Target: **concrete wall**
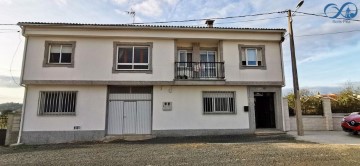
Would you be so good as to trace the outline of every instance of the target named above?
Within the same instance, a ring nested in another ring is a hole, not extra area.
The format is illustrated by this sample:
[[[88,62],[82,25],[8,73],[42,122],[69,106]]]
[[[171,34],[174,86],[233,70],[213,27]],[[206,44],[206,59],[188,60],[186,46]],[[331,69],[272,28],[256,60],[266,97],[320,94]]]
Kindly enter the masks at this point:
[[[246,86],[216,87],[217,86],[155,86],[153,94],[153,130],[185,130],[208,129],[249,129],[249,116],[248,112],[244,112],[243,107],[248,105],[247,89]],[[202,91],[232,91],[236,92],[236,114],[203,114],[202,97]],[[162,102],[172,102],[174,108],[170,111],[162,111]]]
[[[319,115],[318,116],[312,115],[303,115],[303,124],[304,130],[326,130],[326,126],[325,119],[323,116]],[[296,125],[296,117],[290,117],[290,131],[297,130]]]
[[[49,86],[43,85],[41,86],[29,86],[27,93],[26,105],[25,109],[24,126],[23,130],[25,131],[73,131],[75,126],[79,126],[82,128],[78,131],[96,130],[100,130],[105,131],[106,102],[107,86]],[[40,91],[78,91],[76,107],[76,116],[64,115],[62,116],[58,115],[44,116],[46,115],[40,116],[38,114],[38,103]]]
[[[317,116],[313,115],[303,115],[303,120],[304,130],[328,130],[325,121],[326,121],[324,116],[318,115]],[[338,130],[338,131],[342,130],[341,126],[341,122],[344,116],[340,116],[335,114],[334,116],[333,114],[333,130]],[[292,131],[297,130],[296,125],[296,118],[294,117],[290,117],[290,130]]]

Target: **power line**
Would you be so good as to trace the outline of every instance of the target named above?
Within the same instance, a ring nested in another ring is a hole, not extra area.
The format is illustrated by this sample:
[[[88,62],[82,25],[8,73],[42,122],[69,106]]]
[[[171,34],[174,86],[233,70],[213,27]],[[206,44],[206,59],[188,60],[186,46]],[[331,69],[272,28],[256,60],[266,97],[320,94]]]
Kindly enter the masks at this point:
[[[230,16],[226,17],[219,17],[207,18],[195,19],[181,20],[165,21],[151,22],[135,23],[133,24],[155,24],[168,23],[185,22],[203,21],[210,19],[217,20],[227,19],[236,18],[240,18],[249,17],[265,15],[277,14],[281,14],[287,12],[285,11],[279,11],[275,12],[261,13],[249,15]]]
[[[338,32],[326,33],[314,34],[300,35],[294,37],[301,37],[316,36],[327,35],[332,34],[336,34],[347,33],[360,31],[360,30],[352,30],[348,31],[342,31]]]
[[[288,16],[284,16],[280,17],[272,17],[268,18],[258,19],[244,20],[229,22],[225,22],[215,23],[218,24],[224,24],[233,23],[244,22],[259,21],[266,20],[277,19],[281,18],[285,18]]]
[[[6,32],[0,32],[1,33],[15,33],[13,32],[19,33],[21,31],[8,31]]]
[[[315,16],[327,18],[331,18],[325,15],[316,14],[312,13],[302,12],[297,11],[297,13],[303,14],[306,15]],[[360,21],[360,20],[352,19],[348,20],[350,19],[340,18],[332,18],[335,19],[345,20],[354,21]]]
[[[0,29],[1,30],[17,30],[18,31],[20,29]]]
[[[12,71],[12,67],[14,59],[14,57],[15,57],[17,52],[18,52],[19,47],[22,41],[19,33],[19,42],[13,55],[12,58],[9,71],[10,71],[10,74],[12,79],[15,84],[21,86],[19,83],[17,83],[13,76]]]

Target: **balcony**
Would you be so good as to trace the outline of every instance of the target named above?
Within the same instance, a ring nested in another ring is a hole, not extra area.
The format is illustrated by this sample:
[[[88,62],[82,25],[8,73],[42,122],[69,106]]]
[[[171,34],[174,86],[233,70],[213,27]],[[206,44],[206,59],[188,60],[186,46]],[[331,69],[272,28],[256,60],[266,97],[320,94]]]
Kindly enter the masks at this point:
[[[175,62],[175,79],[178,80],[222,80],[225,78],[224,69],[224,62]]]

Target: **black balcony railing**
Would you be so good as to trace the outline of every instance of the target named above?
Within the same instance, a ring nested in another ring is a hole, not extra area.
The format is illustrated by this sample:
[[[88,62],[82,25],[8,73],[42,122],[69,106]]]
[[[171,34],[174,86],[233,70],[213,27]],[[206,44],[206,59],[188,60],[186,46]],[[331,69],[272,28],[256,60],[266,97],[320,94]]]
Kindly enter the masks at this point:
[[[184,79],[223,79],[225,78],[224,69],[224,62],[175,62],[175,79],[181,80]]]

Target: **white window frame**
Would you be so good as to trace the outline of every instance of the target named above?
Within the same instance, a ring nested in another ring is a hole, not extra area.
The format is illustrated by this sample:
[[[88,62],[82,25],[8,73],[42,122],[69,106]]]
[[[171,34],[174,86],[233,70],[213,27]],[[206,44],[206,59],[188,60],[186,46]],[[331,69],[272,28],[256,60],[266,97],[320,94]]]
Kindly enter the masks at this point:
[[[53,43],[55,44],[50,43],[49,46],[48,58],[48,62],[46,63],[51,64],[64,64],[65,65],[72,64],[72,62],[69,63],[65,63],[61,62],[62,55],[62,51],[63,45],[67,45],[73,47],[71,44],[57,44]],[[60,45],[60,50],[59,54],[60,52],[59,62],[55,62],[55,63],[54,62],[50,62],[51,49],[53,45]],[[72,50],[71,55],[72,53],[71,58],[73,55],[73,48],[70,50]],[[72,57],[71,60],[72,61]]]
[[[43,115],[76,115],[76,108],[78,97],[78,92],[76,91],[40,91],[39,96],[39,100],[38,115],[42,116]],[[52,104],[56,104],[58,105],[56,109],[52,112],[45,112],[45,104],[49,104],[51,106]],[[50,102],[47,102],[46,99],[46,93],[57,93],[58,97],[53,99],[54,101],[52,101],[49,98]],[[75,97],[73,97],[71,101],[69,97],[65,102],[69,102],[64,104],[62,99],[63,99],[64,94],[69,94],[74,93]],[[62,109],[65,104],[72,104],[71,108],[72,107],[74,107],[74,111],[72,112],[68,109],[64,112]],[[56,99],[58,100],[56,103],[55,100]]]
[[[235,91],[204,91],[203,94],[202,99],[203,109],[203,113],[206,114],[236,114],[236,95]],[[218,93],[219,95],[224,94],[230,94],[233,96],[227,98],[227,109],[226,111],[222,110],[223,111],[216,110],[217,105],[216,104],[215,99],[219,98],[223,99],[224,97],[213,96],[211,97],[206,97],[207,92],[208,93],[216,94]],[[206,108],[203,106],[205,105],[204,100],[206,98],[211,98],[212,100],[212,112],[206,112]],[[230,100],[228,99],[232,98],[233,100],[233,111],[231,111],[231,107]]]
[[[258,53],[256,52],[258,52],[257,48],[247,48],[245,49],[246,59],[246,66],[259,66],[258,63],[258,59],[257,61],[258,57]],[[248,50],[255,50],[255,60],[256,64],[254,65],[250,65],[249,63]]]
[[[134,71],[141,70],[145,71],[150,70],[150,50],[151,52],[150,46],[133,45],[133,46],[117,46],[116,57],[116,70],[121,70],[119,71],[126,70],[130,71],[128,70]],[[134,59],[135,53],[135,47],[146,47],[148,50],[148,62],[146,63],[134,63],[135,57]],[[118,62],[119,58],[119,48],[130,48],[132,47],[132,59],[133,63],[120,63]],[[132,67],[132,69],[119,69],[118,66],[120,65],[131,65]],[[148,66],[148,68],[146,69],[134,69],[135,64],[136,65],[143,66]]]

